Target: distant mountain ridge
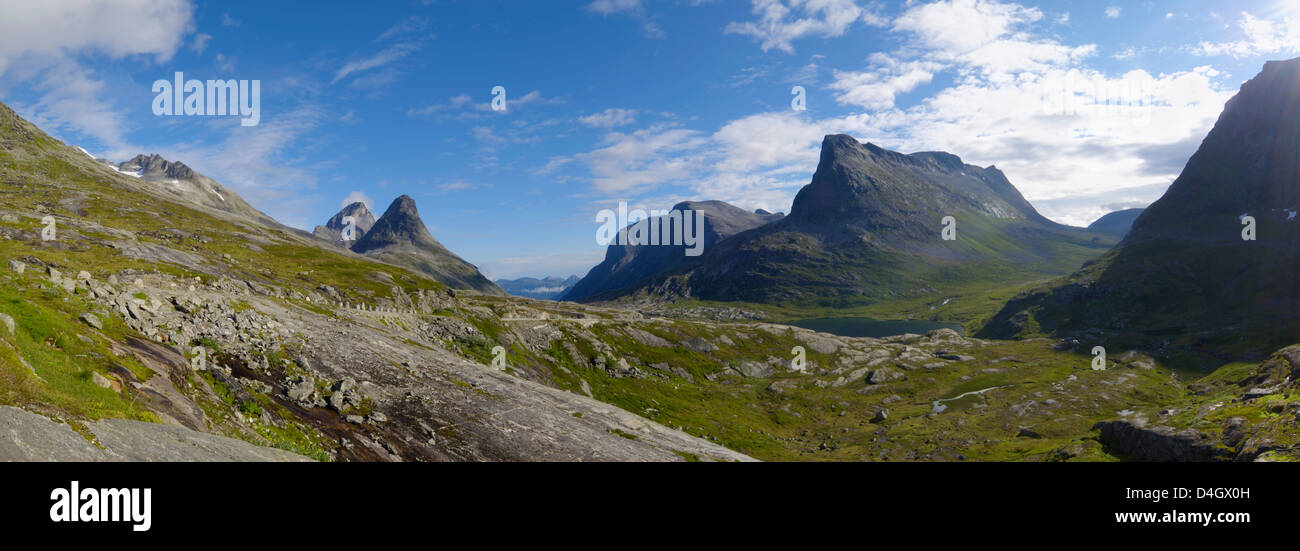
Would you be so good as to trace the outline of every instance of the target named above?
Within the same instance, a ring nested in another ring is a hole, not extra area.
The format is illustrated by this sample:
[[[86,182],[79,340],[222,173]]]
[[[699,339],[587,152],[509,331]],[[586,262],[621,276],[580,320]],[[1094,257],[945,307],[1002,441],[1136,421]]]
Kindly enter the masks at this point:
[[[1114,243],[1114,238],[1054,223],[1038,213],[997,168],[968,165],[955,155],[941,152],[899,153],[843,135],[828,135],[823,142],[819,163],[811,182],[798,192],[788,217],[738,233],[706,249],[702,257],[670,273],[644,280],[639,285],[597,297],[603,299],[639,297],[668,300],[688,299],[834,305],[867,304],[904,297],[929,296],[977,284],[991,286],[1019,283],[1070,272]],[[950,216],[955,220],[956,241],[942,240],[943,221]]]
[[[692,259],[685,254],[686,245],[667,245],[645,246],[612,244],[608,247],[605,258],[601,263],[591,269],[585,277],[564,294],[563,300],[578,301],[633,285],[644,279],[670,271]],[[750,212],[722,201],[689,201],[678,203],[670,211],[697,211],[703,213],[704,229],[702,233],[704,251],[730,236],[782,219],[785,215],[768,213],[764,211]],[[624,228],[619,235],[627,235],[628,229]]]
[[[1113,212],[1107,214],[1095,221],[1086,228],[1090,231],[1108,234],[1121,238],[1127,235],[1136,219],[1144,212],[1145,208],[1132,208]]]
[[[170,161],[157,154],[146,155],[141,154],[120,164],[95,157],[96,161],[118,172],[157,185],[156,190],[167,196],[185,202],[243,217],[261,224],[280,225],[277,221],[249,204],[236,193],[179,161]],[[88,156],[92,156],[82,148],[81,151]]]
[[[511,295],[542,300],[554,300],[562,295],[581,279],[576,275],[571,275],[566,278],[551,276],[540,278],[527,277],[514,279],[498,279],[494,282],[504,290]]]

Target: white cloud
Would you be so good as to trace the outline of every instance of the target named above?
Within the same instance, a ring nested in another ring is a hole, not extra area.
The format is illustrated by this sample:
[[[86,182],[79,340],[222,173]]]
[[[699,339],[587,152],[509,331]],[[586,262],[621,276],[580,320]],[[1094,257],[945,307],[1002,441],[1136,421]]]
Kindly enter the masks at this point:
[[[869,25],[882,26],[888,23],[888,19],[871,10],[863,9],[853,0],[752,0],[752,12],[758,17],[757,21],[729,23],[725,28],[725,33],[749,36],[759,41],[763,52],[776,49],[789,53],[794,52],[793,41],[808,36],[837,37],[842,35],[856,22],[861,21]]]
[[[994,74],[1042,70],[1052,65],[1077,61],[1095,54],[1095,45],[1067,46],[1053,40],[1033,37],[1022,29],[1043,19],[1043,13],[1036,8],[1027,8],[1018,4],[986,0],[948,0],[911,7],[895,20],[893,30],[913,37],[910,46],[924,52],[931,61],[959,64],[968,68]]]
[[[1114,6],[1109,6],[1104,10],[1104,14],[1106,18],[1111,19],[1117,19],[1121,16],[1122,10],[1120,7]]]
[[[586,6],[589,11],[606,15],[622,12],[629,12],[640,11],[642,8],[641,0],[597,0]]]
[[[184,42],[184,38],[193,28],[193,7],[188,0],[122,0],[114,2],[91,0],[63,0],[65,1],[28,2],[12,1],[0,3],[0,75],[19,57],[30,56],[47,59],[71,57],[88,50],[93,50],[114,58],[143,54],[152,55],[160,61],[169,60]]]
[[[871,56],[864,71],[834,71],[837,102],[869,111],[817,120],[789,111],[750,115],[725,124],[712,135],[671,125],[629,133],[611,133],[599,149],[573,157],[588,169],[594,191],[612,196],[643,195],[666,185],[691,189],[697,198],[735,201],[745,207],[785,210],[798,187],[807,183],[818,161],[818,147],[824,134],[845,133],[903,152],[944,150],[982,167],[995,164],[1046,215],[1064,223],[1085,225],[1114,205],[1146,204],[1156,199],[1177,174],[1215,120],[1231,92],[1223,89],[1219,72],[1209,67],[1153,75],[1141,70],[1117,75],[1089,68],[1084,61],[1097,51],[1094,45],[1068,45],[1036,33],[1038,24],[1052,25],[1037,9],[989,0],[951,0],[911,6],[895,21],[894,29],[905,45],[896,52]],[[940,73],[952,74],[951,84],[929,91],[915,104],[901,108],[895,98],[937,81]]]
[[[464,191],[478,189],[480,185],[462,180],[457,180],[451,182],[443,183],[435,186],[438,190],[443,192]]]
[[[601,112],[581,117],[577,120],[583,124],[591,127],[608,128],[622,126],[634,123],[636,119],[636,110],[616,108],[610,108]]]
[[[961,156],[966,162],[983,166],[995,163],[1031,201],[1110,192],[1143,186],[1152,193],[1144,199],[1154,200],[1165,185],[1171,182],[1215,120],[1231,93],[1219,90],[1215,77],[1219,74],[1210,68],[1153,76],[1141,70],[1114,77],[1086,68],[1063,67],[1005,82],[972,81],[943,90],[914,107],[860,118],[862,135],[887,147],[906,151],[944,150]],[[1066,223],[1083,224],[1097,205],[1065,202],[1044,214]]]
[[[49,132],[55,133],[71,131],[92,137],[108,147],[116,147],[126,143],[127,118],[112,103],[102,100],[105,84],[96,78],[93,73],[69,59],[60,59],[37,73],[30,83],[31,88],[42,95],[34,105],[15,104],[14,108],[30,121]]]
[[[947,0],[912,7],[899,16],[893,26],[894,30],[914,34],[921,46],[940,56],[956,59],[1009,35],[1017,25],[1038,21],[1044,16],[1038,8],[1026,8],[1017,4],[983,0]]]
[[[428,116],[445,112],[454,113],[457,118],[471,119],[480,118],[489,114],[505,114],[516,111],[520,108],[531,104],[542,105],[556,105],[564,102],[561,98],[546,97],[537,89],[518,97],[511,96],[507,89],[506,100],[507,111],[496,111],[492,109],[491,96],[483,95],[484,102],[475,102],[473,97],[467,94],[462,94],[449,98],[446,102],[408,109],[407,116]]]
[[[901,151],[942,150],[956,154],[972,164],[997,164],[1030,200],[1056,200],[1043,213],[1065,223],[1086,224],[1100,206],[1084,198],[1072,203],[1068,198],[1087,193],[1103,198],[1113,190],[1130,190],[1123,201],[1153,200],[1173,178],[1214,121],[1230,93],[1220,89],[1217,71],[1207,67],[1155,76],[1139,70],[1115,77],[1087,67],[1083,61],[1096,53],[1095,45],[1069,45],[1035,33],[1043,14],[1035,8],[991,0],[947,0],[909,7],[895,22],[894,31],[903,35],[906,46],[893,54],[871,55],[866,71],[837,71],[831,88],[838,91],[837,102],[869,109],[869,113],[841,120],[843,131]],[[954,84],[935,91],[907,109],[895,106],[895,96],[915,89],[944,72],[952,73]],[[1124,50],[1115,57],[1131,58],[1137,51]],[[1149,195],[1133,196],[1134,188]]]
[[[752,115],[729,122],[711,134],[664,124],[630,133],[611,132],[598,149],[569,158],[551,159],[548,168],[576,160],[584,166],[595,191],[603,197],[636,198],[666,207],[682,199],[719,199],[750,209],[787,210],[796,190],[807,182],[818,160],[818,146],[824,134],[839,130],[839,125],[807,119],[788,111]],[[690,189],[689,195],[645,197],[669,187]]]
[[[656,39],[666,38],[666,34],[658,23],[652,21],[641,0],[596,0],[587,5],[587,11],[607,16],[618,14],[626,14],[641,21],[642,30],[646,37]]]
[[[391,27],[379,36],[378,40],[382,41],[398,37],[404,35],[421,33],[428,27],[428,20],[417,16],[413,16]]]
[[[1237,26],[1244,36],[1241,40],[1215,43],[1202,42],[1192,49],[1193,54],[1208,56],[1218,56],[1225,55],[1240,59],[1241,58],[1274,54],[1292,54],[1300,52],[1300,22],[1289,16],[1284,16],[1277,21],[1257,17],[1247,12],[1242,12]]]
[[[931,61],[912,61],[902,62],[883,54],[872,55],[873,69],[864,72],[834,71],[835,80],[829,88],[843,92],[836,98],[839,103],[859,106],[871,110],[892,108],[897,95],[911,91],[917,87],[931,82],[936,72],[943,69],[944,65]]]
[[[649,190],[666,183],[682,181],[692,176],[699,162],[692,158],[700,154],[698,150],[708,141],[697,132],[680,128],[660,125],[630,133],[615,132],[606,136],[601,147],[593,151],[576,155],[587,167],[591,174],[591,182],[598,191],[610,194],[626,193]]]
[[[190,46],[191,50],[198,54],[202,54],[213,37],[212,35],[204,33],[200,33],[195,35]]]
[[[418,49],[419,44],[411,42],[407,42],[394,45],[368,57],[349,62],[340,67],[332,80],[331,84],[336,83],[350,75],[382,67],[405,57]]]
[[[73,131],[98,141],[106,148],[122,147],[130,121],[112,101],[104,99],[107,84],[93,69],[81,64],[76,57],[93,53],[116,59],[137,55],[151,56],[159,63],[171,59],[193,30],[193,7],[188,0],[124,0],[112,3],[92,0],[69,0],[60,2],[0,2],[0,78],[27,86],[41,95],[33,104],[12,106],[27,118],[51,132]],[[200,34],[194,44],[206,42]]]

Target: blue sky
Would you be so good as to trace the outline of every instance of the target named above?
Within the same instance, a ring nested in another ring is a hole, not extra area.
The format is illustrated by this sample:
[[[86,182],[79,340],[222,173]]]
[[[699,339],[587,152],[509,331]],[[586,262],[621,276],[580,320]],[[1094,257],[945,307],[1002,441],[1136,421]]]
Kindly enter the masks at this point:
[[[53,0],[0,5],[0,99],[62,140],[116,161],[154,151],[213,177],[284,223],[306,229],[322,223],[350,198],[366,198],[378,215],[401,193],[413,196],[434,236],[493,277],[583,274],[604,255],[595,241],[595,213],[624,199],[639,208],[665,208],[685,199],[722,199],[747,207],[783,211],[814,170],[821,136],[839,132],[902,151],[946,150],[980,166],[996,164],[1047,217],[1081,226],[1111,210],[1148,204],[1164,191],[1216,118],[1225,100],[1267,60],[1300,56],[1300,7],[1285,1],[1072,2],[793,0],[408,1],[291,3],[194,0]],[[237,118],[153,116],[151,84],[179,71],[191,79],[261,79],[262,124],[242,128]],[[493,86],[506,87],[507,112],[490,110]],[[791,110],[791,88],[806,88],[807,111]]]

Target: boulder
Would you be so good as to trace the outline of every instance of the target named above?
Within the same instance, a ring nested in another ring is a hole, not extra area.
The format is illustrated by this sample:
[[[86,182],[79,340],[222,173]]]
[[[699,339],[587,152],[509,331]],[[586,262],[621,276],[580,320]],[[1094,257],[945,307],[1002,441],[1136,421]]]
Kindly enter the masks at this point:
[[[79,319],[86,324],[97,329],[102,329],[102,323],[100,319],[94,314],[89,312],[81,315]]]
[[[771,376],[775,371],[770,365],[754,361],[747,360],[741,362],[739,366],[733,365],[732,368],[745,377],[754,378],[762,378]]]
[[[904,376],[901,371],[889,368],[882,368],[871,371],[867,378],[868,383],[876,385],[898,379]]]
[[[709,353],[717,351],[717,347],[700,337],[695,337],[681,342],[682,346],[690,350],[703,354]]]
[[[107,378],[97,372],[92,372],[92,381],[98,386],[102,388],[118,391],[120,391],[120,383]]]

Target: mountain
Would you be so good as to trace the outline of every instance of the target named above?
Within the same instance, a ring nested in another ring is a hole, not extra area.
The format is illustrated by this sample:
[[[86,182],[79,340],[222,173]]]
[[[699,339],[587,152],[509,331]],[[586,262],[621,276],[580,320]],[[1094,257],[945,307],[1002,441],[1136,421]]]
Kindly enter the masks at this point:
[[[511,295],[542,300],[555,300],[575,285],[580,279],[576,274],[563,279],[552,276],[540,279],[528,277],[515,279],[498,279],[494,282],[504,290]]]
[[[278,224],[272,218],[251,206],[237,194],[180,162],[169,161],[157,154],[147,155],[140,154],[129,160],[115,164],[102,158],[97,161],[120,173],[155,184],[158,191],[173,199],[246,218],[262,224]]]
[[[821,305],[840,307],[913,297],[939,296],[1001,285],[1020,284],[1070,272],[1114,243],[1113,238],[1050,222],[1036,211],[997,168],[968,165],[955,155],[939,152],[902,154],[840,134],[824,138],[819,164],[811,182],[797,194],[789,217],[729,237],[706,249],[702,257],[668,274],[654,277],[612,295]],[[955,222],[955,240],[943,240],[944,218],[951,216]]]
[[[1134,222],[1141,214],[1146,209],[1140,208],[1133,208],[1112,212],[1107,214],[1095,221],[1087,227],[1088,231],[1110,235],[1122,239],[1130,230]]]
[[[0,269],[0,422],[7,433],[0,445],[0,460],[155,461],[314,460],[329,461],[746,461],[750,457],[622,409],[654,414],[631,402],[611,406],[612,398],[648,381],[612,375],[638,372],[645,363],[631,354],[627,338],[566,321],[583,318],[612,327],[633,313],[457,292],[418,272],[331,246],[305,232],[199,205],[135,174],[124,174],[54,139],[0,102]],[[561,342],[599,343],[609,370],[592,366],[595,352],[562,366],[556,357],[532,353]],[[398,239],[409,224],[389,215],[380,233]],[[498,345],[509,350],[509,369],[493,368],[491,351]],[[502,308],[525,322],[508,321],[495,309]],[[58,231],[43,236],[51,218]],[[661,357],[679,353],[665,344]]]
[[[457,293],[421,273],[344,250],[308,234],[183,202],[152,183],[114,170],[53,139],[0,104],[0,260],[0,414],[0,460],[157,461],[315,460],[326,461],[784,461],[927,461],[1298,460],[1296,405],[1280,398],[1298,391],[1300,347],[1286,347],[1257,365],[1238,365],[1198,378],[1139,351],[1110,350],[1117,369],[1093,371],[1089,358],[1040,339],[1013,341],[968,339],[949,329],[875,339],[846,337],[742,319],[719,322],[657,315],[632,308]],[[793,369],[789,354],[797,346],[808,351],[805,369]],[[57,239],[41,236],[47,216],[57,221]]]
[[[407,195],[402,195],[393,201],[387,210],[351,248],[353,252],[418,271],[454,288],[475,290],[490,294],[505,295],[501,289],[479,272],[477,268],[450,252],[430,234],[419,216],[415,201]]]
[[[363,202],[355,202],[346,206],[335,215],[329,219],[325,225],[314,228],[313,235],[342,247],[348,248],[367,233],[375,223],[376,219]],[[354,218],[352,239],[347,241],[342,240],[345,227],[344,218],[350,216]]]
[[[1105,256],[1066,279],[1039,288],[1010,302],[982,332],[990,336],[1016,336],[1035,333],[1092,335],[1091,339],[1173,349],[1210,350],[1261,355],[1272,344],[1295,342],[1300,333],[1300,219],[1300,107],[1300,58],[1282,62],[1270,62],[1226,104],[1221,116],[1167,192],[1140,215],[1123,241]],[[1254,241],[1248,238],[1248,216],[1254,220]]]
[[[563,296],[563,300],[580,301],[596,295],[630,286],[646,278],[664,273],[681,265],[692,258],[686,254],[686,245],[623,245],[613,244],[608,247],[604,261],[591,269],[584,278]],[[721,201],[687,202],[678,203],[670,210],[683,212],[698,211],[704,215],[703,245],[705,250],[726,238],[780,219],[785,215],[767,213],[766,211],[750,212]],[[628,229],[624,228],[619,234],[626,238]],[[665,227],[660,216],[659,227]]]

